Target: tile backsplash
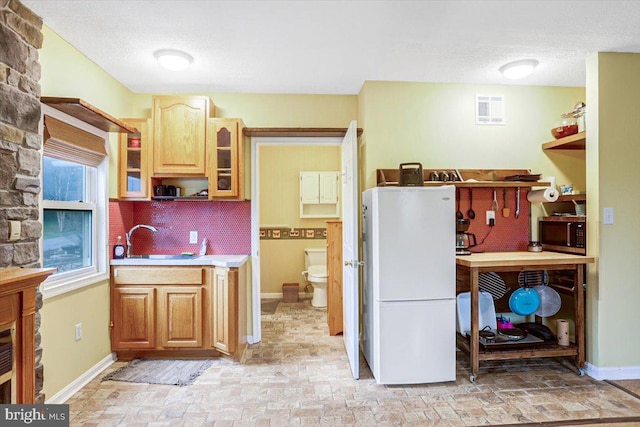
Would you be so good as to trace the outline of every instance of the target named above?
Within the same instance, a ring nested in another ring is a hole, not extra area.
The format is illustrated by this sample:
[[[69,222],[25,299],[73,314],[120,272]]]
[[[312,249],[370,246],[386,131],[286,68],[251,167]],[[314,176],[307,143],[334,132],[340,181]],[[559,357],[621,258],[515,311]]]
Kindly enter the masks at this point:
[[[201,243],[204,237],[208,240],[207,254],[251,254],[251,202],[199,201],[163,201],[153,202],[110,201],[110,248],[114,245],[119,234],[124,239],[125,233],[136,224],[148,224],[157,228],[159,232],[153,233],[145,229],[136,230],[132,239],[132,254],[147,253],[151,254],[188,252],[199,253]],[[189,244],[190,231],[198,231],[198,244]]]

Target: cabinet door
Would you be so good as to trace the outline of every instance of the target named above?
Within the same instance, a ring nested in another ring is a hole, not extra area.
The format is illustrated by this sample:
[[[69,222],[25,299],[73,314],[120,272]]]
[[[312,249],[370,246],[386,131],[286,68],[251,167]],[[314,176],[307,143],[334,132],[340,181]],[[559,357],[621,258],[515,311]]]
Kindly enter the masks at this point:
[[[206,155],[206,125],[210,109],[210,100],[206,97],[154,97],[153,102],[153,175],[182,174],[205,175]]]
[[[319,193],[320,177],[317,172],[300,172],[300,202],[303,204],[317,204],[319,200]]]
[[[338,201],[338,178],[339,176],[337,172],[319,172],[319,204],[336,204]]]
[[[148,119],[123,119],[124,122],[135,127],[138,132],[132,133],[121,133],[119,137],[119,174],[118,197],[121,199],[144,199],[149,197],[149,163],[148,154],[149,150]]]
[[[153,348],[155,344],[154,339],[155,334],[154,291],[153,287],[114,287],[113,292],[112,311],[112,350],[139,349]]]
[[[343,263],[342,254],[342,223],[339,221],[327,221],[327,228],[327,319],[330,335],[334,336],[343,331],[343,311],[342,288]]]
[[[217,118],[208,120],[207,139],[209,158],[208,174],[209,178],[209,198],[242,198],[242,187],[244,179],[244,167],[242,130],[244,126],[240,119],[224,119]]]
[[[163,286],[158,288],[158,322],[161,329],[161,347],[202,347],[203,318],[202,313],[202,287],[182,286]]]
[[[235,272],[231,272],[229,268],[217,267],[214,270],[213,297],[214,302],[213,319],[213,343],[214,347],[223,352],[229,354],[235,353],[238,333],[237,318],[237,284]]]

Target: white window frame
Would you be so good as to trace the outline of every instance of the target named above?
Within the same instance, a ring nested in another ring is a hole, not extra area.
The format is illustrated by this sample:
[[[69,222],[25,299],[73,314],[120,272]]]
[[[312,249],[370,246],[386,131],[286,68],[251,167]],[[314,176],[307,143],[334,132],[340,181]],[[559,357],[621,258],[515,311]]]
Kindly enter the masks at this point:
[[[44,209],[68,209],[92,212],[92,265],[71,271],[50,275],[41,286],[41,291],[44,299],[53,297],[101,282],[108,280],[108,231],[109,227],[108,216],[108,155],[95,170],[89,167],[87,175],[87,199],[93,202],[84,203],[49,201],[43,200],[43,190],[39,194],[40,217],[43,222]],[[109,154],[109,134],[69,115],[43,104],[40,125],[40,134],[43,135],[44,115],[47,115],[102,138],[105,142],[105,148]],[[40,260],[44,261],[44,229],[40,241]],[[43,187],[42,174],[41,169],[40,178]],[[44,157],[44,149],[40,154]]]

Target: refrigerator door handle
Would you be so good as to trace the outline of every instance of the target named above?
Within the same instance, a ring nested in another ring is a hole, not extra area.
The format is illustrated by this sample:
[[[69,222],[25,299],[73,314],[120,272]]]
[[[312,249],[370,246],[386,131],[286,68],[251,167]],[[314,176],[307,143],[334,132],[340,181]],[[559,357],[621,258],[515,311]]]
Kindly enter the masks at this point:
[[[354,260],[350,261],[344,261],[344,265],[347,266],[354,267],[352,268],[360,267],[365,265],[365,262],[363,261]]]

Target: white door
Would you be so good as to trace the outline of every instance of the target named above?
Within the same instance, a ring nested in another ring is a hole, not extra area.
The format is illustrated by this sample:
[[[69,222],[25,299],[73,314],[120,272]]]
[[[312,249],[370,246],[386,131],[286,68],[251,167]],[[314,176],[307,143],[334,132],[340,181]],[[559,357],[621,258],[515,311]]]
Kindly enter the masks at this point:
[[[359,284],[358,275],[359,271],[358,248],[358,217],[359,213],[358,204],[357,157],[357,122],[352,120],[342,142],[342,193],[343,199],[342,210],[343,232],[343,259],[345,265],[343,269],[343,339],[354,379],[359,379]]]

